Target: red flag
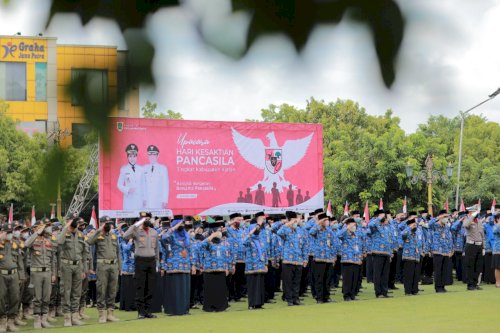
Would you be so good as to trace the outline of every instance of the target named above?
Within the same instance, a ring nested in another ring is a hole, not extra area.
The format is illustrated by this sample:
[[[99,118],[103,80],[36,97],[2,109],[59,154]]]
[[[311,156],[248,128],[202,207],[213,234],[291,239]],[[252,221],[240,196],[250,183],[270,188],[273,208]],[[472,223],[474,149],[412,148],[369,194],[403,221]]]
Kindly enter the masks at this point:
[[[382,198],[380,198],[379,209],[381,210],[385,209],[383,207],[383,202]]]
[[[90,225],[96,229],[100,228],[99,227],[99,224],[97,219],[96,216],[95,210],[95,206],[93,206],[90,220],[89,225]]]
[[[332,209],[331,204],[331,200],[329,200],[327,207],[327,211],[326,213],[328,217],[333,217]]]
[[[8,222],[9,226],[12,226],[13,222],[13,205],[12,202],[9,210]]]
[[[405,195],[403,203],[403,213],[407,213],[407,199]]]
[[[445,208],[446,212],[449,212],[449,205],[448,198],[447,198],[444,205],[444,210]]]
[[[51,212],[50,219],[54,219],[55,217],[55,205],[52,204],[51,206],[52,206]]]
[[[495,197],[492,202],[491,209],[492,214],[494,211],[495,213],[495,210],[496,202]]]
[[[367,200],[365,205],[363,217],[364,217],[366,223],[369,223],[369,215],[368,202]]]
[[[36,223],[35,207],[35,206],[32,207],[31,222],[29,226],[30,227]]]
[[[349,216],[349,209],[348,202],[346,201],[344,209],[344,216]]]
[[[466,210],[465,207],[463,199],[461,199],[460,210],[462,212],[464,212]]]

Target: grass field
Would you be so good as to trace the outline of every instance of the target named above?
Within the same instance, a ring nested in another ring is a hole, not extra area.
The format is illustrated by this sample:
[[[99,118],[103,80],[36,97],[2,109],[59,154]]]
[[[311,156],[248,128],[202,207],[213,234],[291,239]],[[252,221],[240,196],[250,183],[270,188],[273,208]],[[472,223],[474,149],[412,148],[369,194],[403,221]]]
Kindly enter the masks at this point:
[[[115,312],[122,322],[109,324],[97,324],[97,311],[93,308],[86,311],[93,318],[86,321],[88,325],[80,327],[63,328],[61,319],[57,321],[58,328],[41,330],[45,332],[136,332],[179,332],[183,333],[190,332],[301,332],[347,332],[351,333],[364,332],[393,332],[404,333],[408,332],[441,333],[475,332],[492,333],[500,332],[500,289],[490,285],[482,286],[484,290],[471,292],[465,290],[465,286],[460,282],[447,287],[449,293],[437,295],[431,285],[421,286],[424,291],[418,296],[405,297],[400,284],[394,292],[394,298],[386,299],[375,299],[372,284],[365,283],[359,301],[344,303],[339,290],[333,297],[335,303],[317,305],[310,296],[305,297],[303,306],[288,307],[284,302],[279,301],[275,304],[266,304],[265,309],[248,311],[246,302],[232,303],[230,308],[222,313],[205,313],[201,310],[192,310],[191,315],[178,317],[168,317],[160,313],[158,319],[136,320],[136,313]],[[28,327],[22,327],[23,331],[33,330],[31,320]]]

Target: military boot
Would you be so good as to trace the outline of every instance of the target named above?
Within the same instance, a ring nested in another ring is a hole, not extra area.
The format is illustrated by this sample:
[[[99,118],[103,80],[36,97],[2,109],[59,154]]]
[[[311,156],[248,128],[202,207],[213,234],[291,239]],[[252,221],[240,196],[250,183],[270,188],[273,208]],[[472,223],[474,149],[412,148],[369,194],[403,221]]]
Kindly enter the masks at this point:
[[[112,322],[119,322],[120,320],[118,318],[114,317],[113,312],[115,311],[112,309],[108,309],[107,312],[107,321]]]
[[[56,317],[61,317],[65,316],[63,312],[63,310],[62,306],[57,306],[56,309]]]
[[[79,318],[82,320],[87,320],[91,318],[83,312],[85,312],[85,308],[83,307],[82,306],[79,310]]]
[[[47,320],[49,323],[53,323],[57,321],[55,318],[56,314],[56,312],[55,308],[51,308],[51,310],[49,310],[49,312]]]
[[[22,321],[22,315],[23,317],[22,313],[19,313],[14,320],[15,325],[20,326],[26,326],[27,324],[26,322]]]
[[[52,328],[55,327],[48,322],[48,314],[43,314],[42,317],[41,324],[43,328]]]
[[[65,313],[64,316],[64,327],[70,327],[72,326],[71,313]]]
[[[16,327],[16,326],[14,322],[14,319],[8,319],[7,322],[7,331],[12,332],[16,332],[20,330]]]
[[[34,328],[35,330],[40,329],[42,329],[41,320],[40,315],[35,315],[34,318]]]
[[[23,306],[22,317],[24,319],[28,320],[32,320],[33,318],[33,317],[30,313],[30,311],[29,307],[27,307]]]
[[[106,315],[105,310],[99,310],[99,316],[98,323],[105,323],[107,322],[107,318]]]
[[[5,333],[6,331],[7,318],[6,317],[2,317],[1,319],[0,317],[0,333]]]
[[[81,326],[85,324],[84,322],[80,321],[79,316],[79,314],[75,312],[71,314],[71,322],[73,326]]]

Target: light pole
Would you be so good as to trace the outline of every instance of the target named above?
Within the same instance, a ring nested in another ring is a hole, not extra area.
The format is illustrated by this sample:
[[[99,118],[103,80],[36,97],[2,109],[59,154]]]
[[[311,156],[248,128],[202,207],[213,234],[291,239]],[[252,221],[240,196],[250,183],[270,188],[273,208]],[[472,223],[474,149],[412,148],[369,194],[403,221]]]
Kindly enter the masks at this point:
[[[460,135],[459,146],[459,156],[458,160],[457,181],[456,193],[455,204],[455,209],[459,210],[458,209],[459,202],[460,180],[461,171],[462,151],[463,134],[464,128],[464,122],[466,114],[485,103],[494,98],[500,93],[500,87],[496,91],[489,95],[487,99],[472,107],[464,112],[460,111],[461,123]]]
[[[441,174],[438,170],[433,170],[433,164],[432,155],[429,154],[425,160],[425,164],[426,168],[415,175],[413,175],[413,166],[408,162],[406,166],[406,173],[408,178],[412,184],[416,184],[419,180],[427,183],[428,195],[428,211],[431,216],[433,214],[432,191],[432,184],[440,180],[444,182],[444,183],[448,183],[452,176],[453,168],[449,162],[447,168],[447,175],[445,176]]]

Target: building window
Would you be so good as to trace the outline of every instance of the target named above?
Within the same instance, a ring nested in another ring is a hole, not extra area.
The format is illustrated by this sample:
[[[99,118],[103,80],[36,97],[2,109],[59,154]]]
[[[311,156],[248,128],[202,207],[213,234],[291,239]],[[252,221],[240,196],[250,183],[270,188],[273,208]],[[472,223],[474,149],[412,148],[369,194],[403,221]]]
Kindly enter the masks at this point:
[[[72,126],[72,134],[71,132],[72,139],[72,143],[73,147],[77,148],[81,148],[86,145],[87,142],[86,137],[91,131],[91,126],[87,124],[77,123],[73,123]]]
[[[121,110],[126,110],[128,109],[127,100],[127,72],[125,67],[118,67],[117,72],[117,79],[118,101],[118,109]]]
[[[72,90],[72,105],[77,106],[81,106],[84,100],[91,105],[100,105],[107,104],[108,96],[108,74],[106,70],[86,69],[73,69],[71,71],[73,89]]]
[[[47,97],[47,63],[36,63],[35,66],[35,70],[36,92],[36,101],[46,101]]]
[[[0,99],[8,101],[26,101],[26,63],[20,62],[0,62]]]

